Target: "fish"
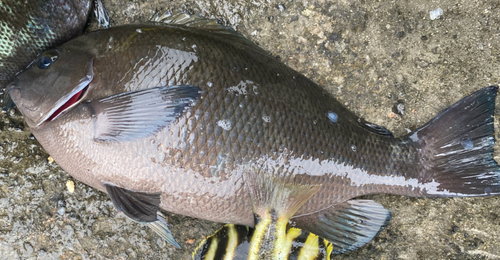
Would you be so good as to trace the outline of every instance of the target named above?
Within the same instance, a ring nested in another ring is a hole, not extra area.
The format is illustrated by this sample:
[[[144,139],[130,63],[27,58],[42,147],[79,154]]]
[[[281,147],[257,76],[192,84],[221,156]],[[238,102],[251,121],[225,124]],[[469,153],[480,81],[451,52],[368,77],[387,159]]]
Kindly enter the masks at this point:
[[[193,252],[192,258],[196,260],[227,259],[251,259],[249,252],[254,234],[254,229],[250,228],[246,226],[230,224],[226,224],[218,230],[212,235],[202,241],[198,247]],[[332,248],[331,243],[327,240],[316,235],[297,228],[292,227],[288,229],[286,233],[287,243],[280,245],[289,249],[288,259],[330,259]],[[272,222],[273,228],[276,223]],[[256,230],[258,225],[256,223]]]
[[[3,1],[0,5],[0,31],[3,37],[2,41],[0,41],[0,88],[4,88],[13,78],[16,74],[27,67],[37,56],[41,52],[61,44],[77,36],[82,32],[87,20],[91,7],[91,0],[40,0],[36,1]],[[12,105],[10,99],[4,97],[4,110],[9,109]]]
[[[369,205],[358,202],[356,198],[363,195],[383,193],[420,197],[474,197],[498,195],[500,191],[500,167],[493,158],[494,134],[493,117],[498,86],[490,86],[474,92],[443,111],[425,125],[402,137],[396,137],[386,128],[367,122],[350,111],[318,85],[282,63],[267,52],[231,29],[199,19],[179,19],[177,23],[163,24],[150,23],[118,26],[85,34],[40,55],[35,62],[9,85],[11,95],[36,139],[60,166],[74,178],[109,195],[116,208],[135,221],[145,223],[156,223],[159,210],[212,221],[255,227],[255,205],[269,207],[261,195],[270,193],[265,187],[273,186],[276,179],[285,184],[318,188],[289,219],[293,226],[328,240],[332,246],[332,254],[344,253],[359,248],[371,240],[385,225],[380,212],[371,212],[369,207],[384,207],[373,200]],[[248,181],[260,178],[271,180],[269,185],[261,186],[262,181]],[[384,210],[385,219],[389,218],[390,211]],[[361,216],[350,212],[366,212]]]

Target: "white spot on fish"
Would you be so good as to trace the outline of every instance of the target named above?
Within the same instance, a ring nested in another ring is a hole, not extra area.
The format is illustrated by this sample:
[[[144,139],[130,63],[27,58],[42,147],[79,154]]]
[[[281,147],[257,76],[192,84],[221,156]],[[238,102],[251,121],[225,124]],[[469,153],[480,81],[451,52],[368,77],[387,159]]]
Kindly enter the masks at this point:
[[[257,86],[253,86],[253,92],[256,94],[258,94],[257,90]]]
[[[138,33],[142,33],[142,31],[139,27],[138,29],[136,29],[137,34]]]
[[[461,142],[462,145],[465,149],[474,151],[490,147],[494,145],[494,137],[488,136],[490,137],[485,137],[480,140],[476,144],[474,147],[474,143],[469,138],[469,142],[466,138],[466,140]],[[437,157],[446,156],[459,153],[461,150],[457,149],[453,149],[455,150],[452,150],[441,153],[434,155]],[[451,143],[441,147],[441,149],[444,149],[448,147],[450,147],[455,143]]]
[[[271,117],[269,116],[264,116],[261,118],[265,121],[263,122],[270,123],[271,121]]]
[[[247,88],[247,86],[252,86],[254,93],[257,94],[256,89],[257,87],[253,81],[247,80],[245,81],[240,81],[240,83],[238,85],[234,86],[228,88],[229,91],[235,93],[242,95],[246,95],[248,93]]]
[[[473,148],[474,145],[473,142],[470,138],[468,138],[462,141],[461,142],[461,143],[464,148],[465,149],[467,150]]]
[[[355,145],[351,145],[351,150],[354,152],[356,152],[357,149]]]
[[[419,142],[420,140],[418,136],[418,132],[414,132],[413,134],[408,137],[414,142]]]
[[[229,131],[232,127],[231,122],[228,120],[223,119],[225,120],[220,120],[217,122],[218,126],[219,126],[225,130]]]
[[[328,116],[329,120],[333,123],[337,123],[338,121],[338,115],[334,112],[328,112]]]

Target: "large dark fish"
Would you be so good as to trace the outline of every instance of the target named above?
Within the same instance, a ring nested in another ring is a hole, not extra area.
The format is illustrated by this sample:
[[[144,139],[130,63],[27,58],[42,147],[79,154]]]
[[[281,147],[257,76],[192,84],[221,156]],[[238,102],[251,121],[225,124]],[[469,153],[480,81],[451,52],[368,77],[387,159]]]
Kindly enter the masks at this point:
[[[424,126],[401,138],[396,138],[386,129],[366,122],[348,110],[319,86],[281,63],[257,46],[230,30],[213,25],[195,21],[179,25],[125,25],[86,34],[43,54],[24,72],[18,75],[10,88],[12,96],[36,138],[61,167],[77,179],[110,195],[116,207],[134,220],[142,222],[156,222],[158,209],[214,221],[254,226],[255,203],[266,204],[250,194],[249,190],[270,194],[265,188],[248,181],[256,176],[274,176],[284,183],[319,188],[298,210],[290,220],[294,226],[328,239],[332,244],[334,254],[355,249],[371,240],[385,223],[378,220],[382,211],[387,219],[390,214],[388,210],[374,212],[352,198],[368,194],[387,193],[421,197],[452,197],[496,195],[500,193],[500,168],[493,158],[494,133],[493,116],[497,86],[492,86],[478,91],[445,110]],[[365,215],[350,214],[361,210]]]
[[[43,51],[63,43],[79,35],[85,26],[91,5],[91,0],[38,0],[20,1],[8,0],[0,2],[0,88],[4,88],[6,84],[12,80],[15,74],[26,68],[36,57],[39,53]]]

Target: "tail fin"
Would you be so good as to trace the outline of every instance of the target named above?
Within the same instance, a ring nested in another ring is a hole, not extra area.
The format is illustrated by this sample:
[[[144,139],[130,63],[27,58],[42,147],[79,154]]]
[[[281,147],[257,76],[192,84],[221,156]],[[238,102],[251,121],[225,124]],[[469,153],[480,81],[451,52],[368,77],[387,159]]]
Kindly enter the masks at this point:
[[[423,168],[420,174],[419,182],[423,184],[428,195],[443,196],[483,196],[500,194],[500,168],[493,156],[493,147],[495,143],[493,114],[495,109],[495,100],[499,86],[491,86],[480,90],[464,98],[442,112],[432,120],[422,127],[405,137],[420,144],[420,163]]]

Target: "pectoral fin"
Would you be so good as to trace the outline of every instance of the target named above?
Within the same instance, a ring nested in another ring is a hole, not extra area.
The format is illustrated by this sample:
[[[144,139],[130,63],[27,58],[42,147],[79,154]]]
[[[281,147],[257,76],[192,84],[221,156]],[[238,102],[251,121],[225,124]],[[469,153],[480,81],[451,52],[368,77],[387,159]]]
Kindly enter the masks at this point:
[[[200,94],[200,89],[196,87],[183,85],[177,86],[159,87],[123,93],[111,96],[91,102],[90,105],[94,111],[94,138],[98,141],[128,141],[149,136],[157,132],[182,115],[186,108],[193,104]]]
[[[308,231],[326,239],[332,244],[332,253],[337,254],[344,253],[360,247],[372,240],[378,234],[381,229],[387,225],[391,217],[391,213],[380,204],[371,200],[351,200],[344,203],[336,205],[329,209],[310,215],[297,217],[290,220],[298,227]]]

